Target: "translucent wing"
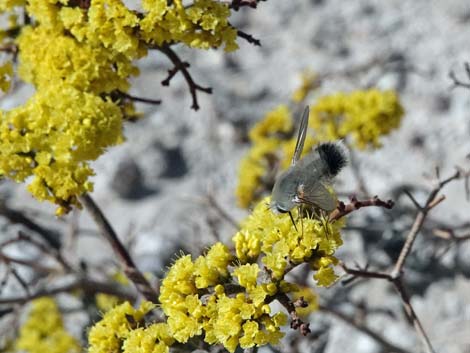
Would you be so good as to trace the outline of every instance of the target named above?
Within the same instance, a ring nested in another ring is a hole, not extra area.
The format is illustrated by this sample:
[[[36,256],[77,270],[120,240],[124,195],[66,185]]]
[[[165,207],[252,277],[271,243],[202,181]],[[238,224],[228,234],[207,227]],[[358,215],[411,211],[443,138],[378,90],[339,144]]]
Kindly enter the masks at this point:
[[[306,136],[308,124],[309,110],[309,106],[306,106],[301,119],[298,135],[295,149],[292,160],[292,165],[295,165],[298,160],[299,160],[302,153]]]
[[[300,202],[314,206],[329,212],[336,208],[336,199],[331,194],[322,182],[317,182],[305,184],[301,184],[298,189],[298,193],[297,198]]]

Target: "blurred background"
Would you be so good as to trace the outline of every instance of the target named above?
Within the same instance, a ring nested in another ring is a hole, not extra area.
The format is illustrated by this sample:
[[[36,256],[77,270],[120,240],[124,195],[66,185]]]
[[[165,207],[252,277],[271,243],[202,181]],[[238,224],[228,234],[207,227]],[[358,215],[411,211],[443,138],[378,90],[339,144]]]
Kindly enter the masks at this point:
[[[362,210],[353,214],[343,235],[344,243],[337,255],[344,263],[382,269],[392,265],[417,212],[402,191],[406,185],[421,203],[432,184],[437,166],[443,178],[451,175],[457,166],[468,169],[470,165],[470,89],[454,87],[449,72],[466,81],[464,62],[470,59],[470,2],[463,0],[434,1],[424,0],[361,1],[315,0],[281,1],[267,0],[255,10],[245,8],[233,14],[232,23],[261,41],[261,48],[239,39],[240,50],[229,54],[219,51],[198,51],[175,46],[180,57],[191,64],[190,71],[197,84],[213,87],[213,94],[198,93],[200,110],[192,111],[190,91],[179,73],[167,88],[161,85],[172,65],[161,53],[155,52],[139,62],[141,75],[133,80],[131,95],[163,100],[159,106],[137,103],[142,119],[125,126],[126,143],[111,149],[92,165],[96,172],[93,196],[131,252],[141,269],[160,276],[179,250],[198,254],[217,239],[227,242],[237,232],[231,221],[240,222],[250,211],[238,208],[235,195],[240,160],[250,148],[248,130],[269,111],[281,104],[291,104],[292,93],[302,84],[302,74],[309,71],[326,77],[305,102],[313,105],[317,97],[340,91],[348,92],[369,87],[396,90],[406,111],[400,128],[382,139],[383,147],[377,150],[357,152],[352,156],[356,172],[350,166],[339,176],[335,186],[342,200],[359,193],[358,172],[369,195],[393,200],[398,204],[392,211]],[[405,279],[412,295],[412,302],[437,352],[469,352],[470,346],[470,242],[455,242],[438,238],[432,232],[437,228],[454,228],[469,233],[470,209],[463,181],[449,184],[444,191],[447,199],[433,211],[408,260]],[[419,351],[419,340],[403,314],[402,306],[392,287],[385,282],[360,280],[344,286],[340,281],[331,288],[319,290],[319,301],[364,322],[388,340],[411,351]],[[24,187],[3,179],[0,183],[0,195],[3,203],[12,209],[19,210],[53,234],[65,234],[68,249],[92,267],[104,268],[115,259],[108,246],[96,233],[94,225],[84,212],[74,212],[60,219],[54,217],[54,206],[34,200]],[[292,329],[277,350],[290,353],[295,345],[300,352],[348,352],[375,353],[387,351],[377,341],[343,321],[319,311],[308,318],[316,337],[302,338]],[[17,83],[12,94],[1,98],[2,109],[8,109],[21,103],[33,92],[31,87]],[[14,234],[21,227],[0,214],[2,234]],[[18,255],[34,257],[39,253],[25,254],[18,248]],[[14,284],[9,293],[20,290]]]

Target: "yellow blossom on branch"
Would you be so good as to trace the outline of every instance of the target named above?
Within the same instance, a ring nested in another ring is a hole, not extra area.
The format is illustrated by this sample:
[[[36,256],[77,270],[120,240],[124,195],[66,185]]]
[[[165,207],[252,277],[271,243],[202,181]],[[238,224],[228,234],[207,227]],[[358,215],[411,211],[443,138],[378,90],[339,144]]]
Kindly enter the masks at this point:
[[[36,92],[25,104],[7,112],[0,112],[0,132],[3,138],[0,142],[0,175],[22,182],[33,175],[29,189],[37,199],[50,201],[59,205],[57,214],[64,214],[73,205],[79,205],[77,197],[93,189],[89,177],[94,174],[88,163],[104,153],[105,149],[123,140],[121,129],[123,120],[138,117],[132,103],[132,97],[125,96],[130,87],[129,78],[140,74],[134,62],[147,54],[149,49],[169,50],[170,44],[181,43],[189,47],[205,49],[224,47],[227,52],[237,49],[237,30],[229,22],[231,11],[228,4],[213,0],[196,0],[188,6],[180,0],[168,2],[164,0],[142,0],[142,13],[131,9],[121,0],[92,0],[88,2],[65,0],[0,0],[0,13],[11,16],[9,27],[0,31],[1,43],[11,48],[11,53],[18,53],[18,72],[20,79],[35,86]],[[8,63],[0,67],[0,90],[8,90],[13,72],[12,64]],[[20,23],[15,15],[16,7],[22,7],[28,21]],[[173,62],[177,71],[186,67]]]
[[[82,350],[77,340],[66,331],[64,327],[61,314],[54,300],[48,297],[43,297],[32,302],[32,307],[27,319],[20,329],[19,337],[16,342],[16,348],[29,353],[41,353],[45,352],[56,353],[77,353]]]

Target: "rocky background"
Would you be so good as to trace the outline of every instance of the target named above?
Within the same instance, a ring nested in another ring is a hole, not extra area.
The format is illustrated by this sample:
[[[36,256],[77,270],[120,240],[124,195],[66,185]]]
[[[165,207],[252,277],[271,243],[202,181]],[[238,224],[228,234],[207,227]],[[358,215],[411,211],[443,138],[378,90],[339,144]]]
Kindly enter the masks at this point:
[[[400,129],[384,139],[384,147],[374,152],[359,152],[354,157],[369,194],[396,200],[401,206],[387,213],[372,210],[354,213],[344,237],[344,244],[338,256],[343,262],[382,268],[392,264],[414,217],[413,205],[399,191],[403,185],[412,185],[418,200],[423,201],[436,165],[444,178],[453,173],[455,166],[470,167],[470,89],[452,88],[451,69],[465,81],[464,62],[470,59],[470,2],[463,0],[411,0],[371,1],[312,0],[282,1],[269,0],[260,4],[256,10],[244,9],[233,15],[233,23],[262,41],[262,47],[256,47],[240,39],[240,50],[232,54],[215,51],[192,51],[182,47],[176,49],[181,58],[191,63],[190,71],[198,84],[213,87],[213,95],[199,94],[200,111],[190,110],[191,100],[185,81],[178,75],[167,88],[160,85],[171,65],[163,55],[153,53],[139,63],[143,75],[134,80],[132,95],[164,100],[161,106],[138,104],[143,119],[125,127],[126,143],[112,149],[95,163],[95,190],[92,195],[104,211],[123,240],[131,246],[133,256],[142,270],[160,274],[179,248],[196,254],[216,239],[228,240],[236,231],[207,200],[209,194],[232,219],[242,220],[249,212],[237,208],[234,195],[239,161],[249,148],[247,130],[268,111],[280,104],[286,104],[300,83],[300,74],[307,69],[322,74],[331,73],[308,102],[313,104],[316,96],[343,90],[349,91],[370,86],[398,90],[406,113]],[[454,243],[432,239],[433,225],[456,226],[470,222],[470,204],[465,195],[463,182],[454,182],[443,191],[448,199],[434,210],[406,265],[406,280],[413,293],[412,303],[437,352],[470,352],[470,242]],[[320,303],[328,303],[351,316],[366,315],[366,325],[398,346],[417,353],[421,349],[416,333],[404,316],[400,300],[386,282],[371,280],[320,291]],[[70,237],[70,249],[91,264],[101,266],[114,259],[111,250],[95,233],[93,224],[83,212],[76,212],[60,220],[53,218],[54,207],[32,199],[23,186],[1,180],[1,195],[9,207],[24,211],[45,227],[69,234],[71,229],[80,230],[78,237]],[[302,352],[344,352],[377,353],[386,351],[376,341],[342,321],[324,313],[311,316],[311,326],[319,338],[303,340],[299,346]],[[357,192],[357,180],[349,167],[338,179],[337,190],[345,196]],[[13,95],[2,98],[1,107],[7,109],[25,100],[32,90],[26,86],[17,86]],[[292,341],[298,340],[299,333],[291,331],[278,351],[288,352]],[[18,230],[0,216],[1,232],[12,234]],[[347,76],[343,73],[363,66],[370,67]]]

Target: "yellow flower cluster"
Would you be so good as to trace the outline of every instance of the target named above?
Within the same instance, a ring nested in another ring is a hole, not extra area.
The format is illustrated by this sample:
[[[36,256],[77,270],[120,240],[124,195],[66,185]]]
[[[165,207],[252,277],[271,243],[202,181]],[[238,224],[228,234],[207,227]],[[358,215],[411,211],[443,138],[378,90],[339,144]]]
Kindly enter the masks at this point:
[[[159,46],[176,42],[181,42],[191,47],[204,49],[215,48],[225,44],[225,51],[235,51],[238,47],[236,40],[238,31],[229,24],[228,19],[230,15],[230,11],[227,5],[221,2],[212,0],[195,0],[192,5],[188,7],[184,6],[182,0],[175,0],[170,2],[166,0],[143,0],[142,5],[145,11],[144,16],[140,23],[141,36],[145,42]]]
[[[306,138],[304,146],[303,154],[309,153],[313,147],[320,142],[333,141],[344,138],[350,138],[353,146],[359,149],[370,147],[377,148],[381,146],[380,137],[386,135],[399,126],[404,113],[403,109],[395,92],[372,89],[363,91],[356,91],[350,94],[340,93],[319,98],[316,104],[312,106],[309,118],[309,133]],[[271,188],[275,177],[273,170],[280,169],[287,169],[291,164],[291,159],[295,148],[297,136],[293,131],[293,124],[290,110],[285,106],[281,105],[269,113],[251,129],[249,135],[252,146],[246,156],[241,160],[240,164],[237,188],[235,192],[239,206],[245,208],[250,206],[252,202],[258,200],[263,193]],[[314,78],[310,81],[305,81],[303,89],[296,94],[299,99],[303,97],[308,85],[314,85]]]
[[[148,302],[143,302],[138,309],[133,308],[129,302],[125,302],[115,307],[104,314],[103,318],[90,329],[88,337],[89,343],[88,353],[95,353],[117,352],[130,353],[168,353],[169,348],[174,342],[173,338],[169,335],[168,326],[163,323],[156,323],[145,327],[144,316],[155,308],[155,304]]]
[[[269,210],[270,197],[261,201],[242,225],[241,230],[233,237],[237,258],[242,264],[255,261],[262,255],[261,260],[275,279],[282,279],[288,266],[297,265],[304,262],[310,262],[316,271],[315,278],[318,284],[324,286],[330,285],[335,281],[336,277],[332,271],[331,265],[335,264],[336,260],[333,256],[336,249],[343,243],[339,231],[344,225],[344,221],[329,222],[325,220],[304,217],[298,225],[299,231],[296,230],[288,214],[277,215]],[[298,209],[293,209],[292,214],[295,220],[298,216]]]
[[[93,189],[88,177],[93,174],[86,161],[96,159],[107,147],[120,142],[122,138],[121,133],[122,115],[118,106],[93,94],[82,92],[70,86],[65,85],[39,91],[24,105],[0,115],[0,174],[21,183],[32,174],[34,177],[28,187],[29,191],[40,200],[48,200],[59,204],[58,214],[67,211],[70,204],[77,204],[76,196]]]
[[[29,353],[77,353],[81,351],[78,341],[65,330],[59,310],[54,300],[48,296],[32,301],[32,308],[26,321],[21,327],[19,336],[16,342],[16,347],[18,350],[25,351]]]
[[[351,137],[353,145],[360,150],[369,147],[377,148],[381,146],[380,137],[388,134],[399,126],[404,113],[403,108],[400,103],[397,94],[393,91],[382,91],[375,89],[361,91],[356,91],[349,94],[340,93],[320,98],[312,108],[309,121],[312,129],[314,129],[318,139],[322,141],[335,140],[347,137]]]
[[[76,1],[62,0],[0,0],[0,14],[14,14],[14,6],[22,6],[32,20],[30,25],[19,26],[15,21],[11,21],[19,35],[8,36],[6,29],[0,33],[1,42],[17,43],[19,62],[18,73],[23,80],[34,85],[37,91],[26,104],[7,112],[0,112],[0,175],[22,182],[33,175],[29,189],[37,199],[51,201],[59,205],[57,215],[67,212],[72,205],[79,205],[77,197],[90,190],[93,186],[88,180],[93,173],[88,163],[97,158],[109,147],[123,141],[122,131],[122,120],[138,116],[129,101],[106,98],[117,92],[126,92],[129,88],[129,78],[139,73],[134,61],[146,55],[148,49],[180,42],[195,48],[209,48],[225,46],[225,50],[236,50],[237,31],[228,21],[230,14],[229,5],[213,0],[197,0],[190,6],[183,5],[182,0],[145,0],[141,3],[145,12],[139,13],[127,7],[122,0],[92,0],[87,4],[78,7]],[[8,90],[13,70],[11,63],[0,66],[0,90]]]
[[[190,255],[184,256],[177,260],[170,269],[162,283],[161,292],[159,299],[163,310],[167,316],[170,333],[178,342],[185,343],[192,337],[204,335],[204,340],[210,344],[221,344],[232,353],[238,346],[245,348],[264,345],[269,343],[276,344],[283,335],[278,328],[286,323],[286,316],[281,313],[270,315],[271,309],[264,299],[277,293],[277,287],[275,283],[257,284],[257,278],[260,271],[257,264],[249,264],[236,268],[231,274],[228,269],[234,259],[226,246],[218,243],[211,247],[205,256],[201,256],[193,262]],[[238,284],[233,282],[234,278],[238,279]]]
[[[329,286],[337,280],[332,265],[338,263],[333,253],[343,243],[339,232],[344,224],[343,220],[333,222],[304,216],[302,221],[297,221],[298,231],[287,214],[275,215],[268,209],[270,198],[265,198],[256,207],[233,238],[235,256],[223,243],[216,243],[204,254],[193,260],[190,255],[182,256],[171,266],[161,284],[159,300],[160,307],[166,316],[166,323],[152,324],[146,327],[141,321],[143,316],[154,307],[146,302],[137,312],[127,303],[116,306],[105,314],[102,320],[91,329],[89,337],[90,353],[114,352],[118,347],[122,347],[124,353],[153,353],[168,352],[168,347],[175,343],[184,344],[197,336],[210,345],[220,344],[232,353],[239,347],[243,349],[270,344],[278,344],[283,335],[281,329],[287,322],[287,316],[281,312],[273,312],[270,303],[277,299],[292,296],[294,301],[302,296],[308,307],[296,309],[300,315],[306,315],[316,310],[318,306],[315,292],[306,288],[302,289],[284,280],[285,274],[298,264],[309,263],[314,273],[313,277],[319,286]],[[296,210],[292,212],[295,219],[299,216]]]

